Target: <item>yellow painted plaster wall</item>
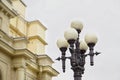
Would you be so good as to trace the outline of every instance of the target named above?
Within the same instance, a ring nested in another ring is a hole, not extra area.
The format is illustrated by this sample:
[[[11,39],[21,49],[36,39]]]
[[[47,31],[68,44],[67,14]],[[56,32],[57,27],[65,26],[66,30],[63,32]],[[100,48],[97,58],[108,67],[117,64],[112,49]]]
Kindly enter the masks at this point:
[[[29,39],[28,48],[28,49],[34,53],[39,55],[40,54],[45,54],[45,46],[41,41],[40,43],[39,39],[35,38],[31,39]]]
[[[41,41],[37,40],[36,42],[37,46],[37,53],[40,54],[45,54],[45,46]]]
[[[45,41],[45,33],[46,29],[40,22],[36,20],[36,21],[29,22],[28,25],[28,31],[27,35],[29,39],[28,49],[36,54],[44,54],[45,52],[45,46],[47,43]]]
[[[20,17],[21,15],[24,19],[25,15],[25,11],[26,7],[24,3],[20,0],[12,0],[12,5],[13,3],[14,9],[18,12],[16,13],[20,14]]]
[[[18,19],[17,15],[16,17],[10,19],[10,23],[15,29],[17,26],[17,17]]]
[[[26,35],[26,24],[27,22],[21,17],[19,17],[18,20],[17,25],[17,29],[18,27],[19,31],[25,35]]]
[[[10,28],[12,28],[16,33],[17,31],[17,35],[18,34],[21,36],[26,36],[27,34],[27,21],[23,18],[21,16],[17,16],[17,17],[10,19],[10,25],[11,23]]]
[[[8,17],[4,14],[2,13],[4,12],[0,12],[1,22],[2,22],[0,28],[1,29],[8,34],[9,34],[9,17]],[[5,26],[7,27],[4,27]]]
[[[52,79],[50,75],[49,74],[44,72],[45,73],[43,73],[41,78],[43,79],[41,80],[51,80]]]
[[[11,80],[12,79],[11,70],[11,58],[7,55],[6,55],[0,51],[0,69],[2,73],[2,80]]]
[[[31,52],[36,53],[36,48],[35,45],[36,47],[35,40],[29,40],[28,47],[28,48]]]
[[[41,37],[43,39],[45,39],[45,33],[46,29],[40,22],[36,20],[36,21],[29,22],[28,36],[32,36],[37,35]]]
[[[37,80],[37,72],[36,72],[33,70],[28,66],[26,69],[26,79],[29,80]]]
[[[51,80],[52,78],[53,77],[58,75],[59,73],[55,70],[52,67],[53,62],[49,56],[45,55],[45,45],[47,44],[45,40],[45,33],[46,29],[39,21],[35,21],[29,22],[24,19],[25,14],[25,7],[26,7],[21,0],[11,0],[13,4],[14,9],[17,11],[18,15],[15,14],[14,11],[8,9],[10,8],[8,7],[4,9],[0,8],[0,20],[1,18],[0,25],[0,70],[2,70],[2,80]],[[0,0],[1,1],[6,1],[4,0]],[[1,7],[1,2],[0,5]]]

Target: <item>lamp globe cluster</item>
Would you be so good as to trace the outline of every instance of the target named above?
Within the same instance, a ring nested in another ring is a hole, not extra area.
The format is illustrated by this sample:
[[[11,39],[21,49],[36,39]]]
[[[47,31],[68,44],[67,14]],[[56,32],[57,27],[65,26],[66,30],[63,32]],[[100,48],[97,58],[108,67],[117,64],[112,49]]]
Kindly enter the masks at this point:
[[[66,59],[70,59],[71,70],[72,69],[74,73],[74,80],[81,80],[81,78],[84,73],[85,68],[84,67],[87,55],[88,57],[89,55],[90,59],[90,65],[93,66],[94,64],[94,55],[97,55],[101,53],[96,52],[95,54],[94,49],[94,47],[97,42],[98,39],[97,39],[96,35],[92,33],[88,33],[86,34],[84,39],[81,42],[79,36],[83,28],[83,26],[82,22],[78,21],[74,21],[72,22],[71,23],[71,27],[64,32],[64,36],[63,38],[59,38],[56,43],[57,43],[57,45],[61,52],[61,57],[59,57],[55,60],[61,60],[62,62],[62,68],[64,73],[65,71],[65,67],[66,69],[65,63]],[[66,56],[66,52],[69,47],[69,51],[71,55],[70,56]],[[89,52],[90,53],[86,54],[86,52],[89,47]]]
[[[79,36],[79,35],[83,28],[83,26],[82,22],[78,21],[72,21],[71,23],[71,27],[64,32],[64,38],[59,38],[57,41],[57,45],[59,49],[63,47],[65,48],[66,47],[67,49],[69,43],[70,44],[76,43],[75,42]],[[97,36],[93,33],[88,33],[85,35],[85,39],[84,40],[80,42],[80,47],[78,48],[86,50],[89,48],[86,46],[90,46],[91,44],[94,45],[96,44],[98,39],[97,40]]]

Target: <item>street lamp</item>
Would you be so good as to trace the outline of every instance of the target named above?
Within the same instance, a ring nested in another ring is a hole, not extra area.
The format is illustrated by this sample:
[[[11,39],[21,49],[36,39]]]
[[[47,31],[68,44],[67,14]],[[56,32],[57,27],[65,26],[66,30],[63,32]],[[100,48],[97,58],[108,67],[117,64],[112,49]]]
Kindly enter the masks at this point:
[[[79,41],[79,35],[83,27],[82,23],[78,21],[73,21],[71,24],[71,28],[69,28],[69,29],[65,31],[64,36],[64,38],[61,38],[57,40],[57,45],[60,50],[62,54],[61,53],[61,57],[59,57],[55,60],[62,60],[62,68],[64,73],[65,71],[65,63],[66,59],[70,59],[71,67],[72,71],[73,69],[74,75],[74,80],[81,80],[82,74],[84,74],[84,69],[85,71],[84,67],[85,63],[85,58],[88,56],[90,56],[90,65],[92,66],[94,65],[94,61],[93,59],[94,55],[97,55],[101,53],[97,52],[94,52],[94,47],[97,42],[97,38],[95,34],[90,34],[90,33],[85,35],[85,40],[83,41]],[[69,48],[69,50],[71,54],[71,56],[67,57],[66,58],[66,53],[68,46]],[[89,53],[87,54],[84,53],[86,52],[88,48],[89,46]]]

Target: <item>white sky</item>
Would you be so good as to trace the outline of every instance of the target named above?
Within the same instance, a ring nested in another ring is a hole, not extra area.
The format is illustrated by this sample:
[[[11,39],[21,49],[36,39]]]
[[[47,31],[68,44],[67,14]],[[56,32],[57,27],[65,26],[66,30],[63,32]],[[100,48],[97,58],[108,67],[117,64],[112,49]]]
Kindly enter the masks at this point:
[[[26,19],[32,21],[30,20],[35,20],[37,19],[45,25],[48,29],[46,32],[46,41],[48,42],[48,46],[46,46],[46,54],[48,54],[55,62],[53,65],[53,66],[56,70],[60,72],[59,76],[52,79],[55,80],[65,80],[70,79],[68,80],[73,80],[73,73],[71,69],[70,68],[69,60],[65,61],[67,62],[66,67],[67,67],[66,72],[67,73],[62,73],[61,64],[61,62],[57,61],[55,61],[56,58],[60,56],[60,52],[56,45],[56,41],[59,37],[63,37],[64,33],[65,30],[70,27],[70,24],[72,20],[79,20],[83,22],[84,28],[81,34],[82,40],[87,32],[93,32],[97,34],[99,40],[96,46],[95,45],[95,50],[102,52],[103,53],[98,56],[95,56],[95,64],[93,67],[89,66],[89,56],[86,60],[85,73],[82,78],[82,80],[120,80],[120,41],[120,0],[34,0],[36,1],[30,0],[22,0],[27,4]]]

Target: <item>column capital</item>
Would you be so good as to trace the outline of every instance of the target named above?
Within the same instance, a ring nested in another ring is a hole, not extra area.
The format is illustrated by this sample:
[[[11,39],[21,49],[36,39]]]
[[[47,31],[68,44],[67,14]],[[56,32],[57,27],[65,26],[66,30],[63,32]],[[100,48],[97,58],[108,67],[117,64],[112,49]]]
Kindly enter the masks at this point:
[[[19,64],[13,64],[13,68],[17,69],[22,68],[24,68],[25,70],[26,66],[25,65]]]

